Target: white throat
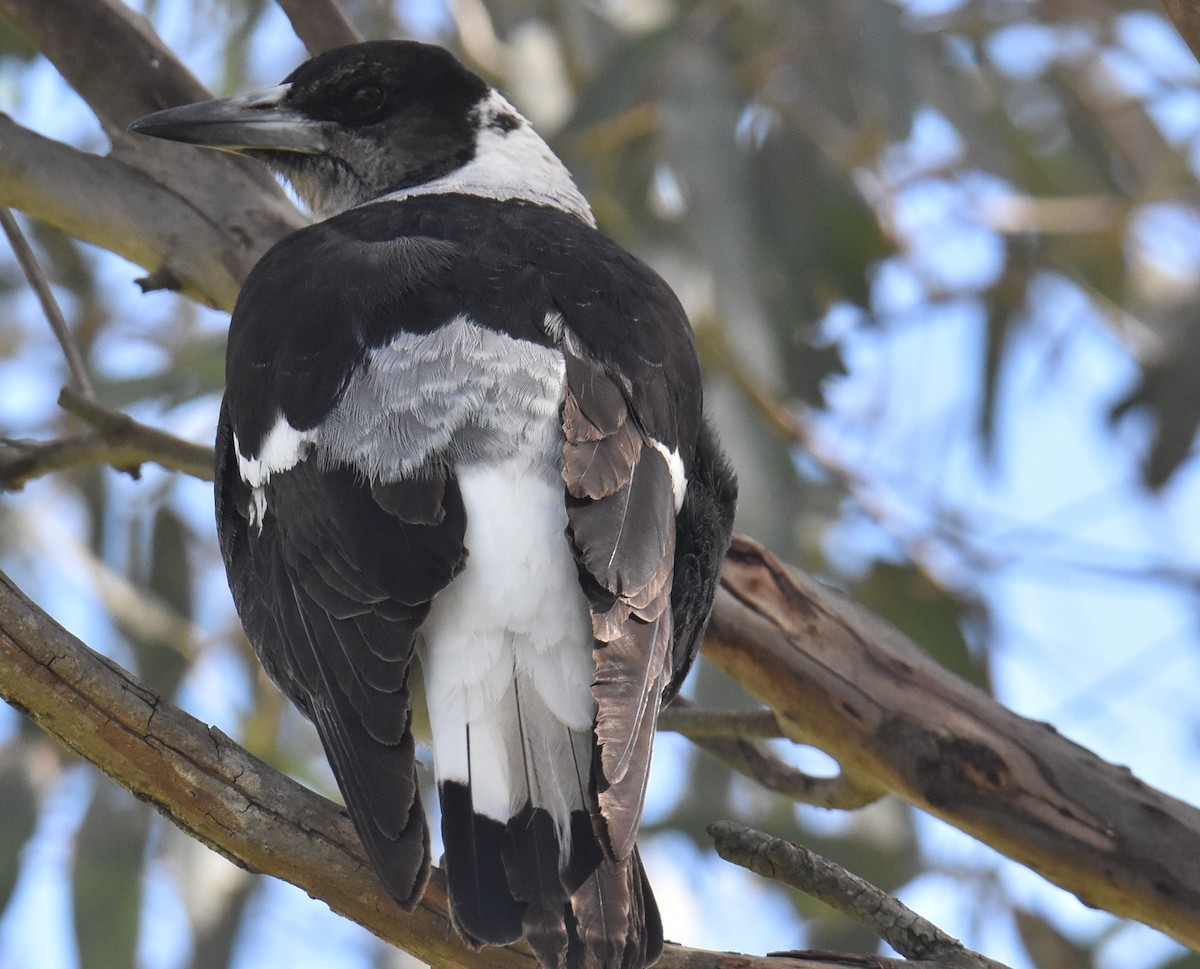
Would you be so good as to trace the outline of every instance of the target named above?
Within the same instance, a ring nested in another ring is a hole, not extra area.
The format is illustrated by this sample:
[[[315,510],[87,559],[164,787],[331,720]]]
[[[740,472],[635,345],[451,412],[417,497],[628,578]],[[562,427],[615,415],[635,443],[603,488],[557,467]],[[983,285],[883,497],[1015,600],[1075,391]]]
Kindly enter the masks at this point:
[[[544,141],[506,99],[494,90],[479,105],[480,124],[475,157],[467,165],[430,182],[389,193],[374,201],[389,201],[424,195],[454,193],[475,195],[500,200],[522,200],[553,207],[571,213],[594,228],[596,222],[589,205],[576,186],[568,170]],[[505,116],[519,123],[513,129],[494,121]]]

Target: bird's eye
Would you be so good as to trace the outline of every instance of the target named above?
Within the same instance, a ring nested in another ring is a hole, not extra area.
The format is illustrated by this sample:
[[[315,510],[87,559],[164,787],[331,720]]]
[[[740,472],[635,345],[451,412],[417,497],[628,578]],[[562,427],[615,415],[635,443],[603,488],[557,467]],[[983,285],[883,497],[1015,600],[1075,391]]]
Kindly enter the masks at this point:
[[[384,97],[382,89],[375,85],[361,85],[352,90],[349,99],[349,108],[355,118],[363,121],[372,120],[374,116],[378,114],[383,105]]]

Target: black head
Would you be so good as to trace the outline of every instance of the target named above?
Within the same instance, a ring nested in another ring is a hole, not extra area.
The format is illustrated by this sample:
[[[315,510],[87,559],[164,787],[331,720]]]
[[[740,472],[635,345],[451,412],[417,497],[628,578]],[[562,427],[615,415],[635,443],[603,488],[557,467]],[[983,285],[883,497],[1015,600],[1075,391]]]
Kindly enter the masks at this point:
[[[257,155],[291,182],[303,200],[319,215],[335,212],[393,191],[429,182],[468,164],[474,158],[480,124],[496,124],[495,117],[484,115],[483,108],[492,92],[488,85],[441,47],[408,41],[383,41],[351,45],[322,53],[298,67],[280,86],[265,91],[169,109],[135,120],[129,130],[151,136]]]

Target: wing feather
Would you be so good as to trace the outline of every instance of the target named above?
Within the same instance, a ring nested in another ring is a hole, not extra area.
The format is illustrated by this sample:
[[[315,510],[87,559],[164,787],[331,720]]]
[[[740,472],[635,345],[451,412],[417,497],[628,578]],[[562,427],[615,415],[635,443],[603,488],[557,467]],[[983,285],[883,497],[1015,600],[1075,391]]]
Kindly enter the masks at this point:
[[[313,457],[304,458],[288,470],[273,474],[262,490],[266,510],[251,520],[252,495],[240,476],[226,405],[218,437],[218,528],[231,586],[250,641],[270,676],[315,724],[356,827],[383,883],[404,908],[414,907],[423,892],[430,866],[428,835],[417,782],[409,687],[415,636],[432,598],[462,568],[465,518],[456,482],[443,473],[396,485],[371,485],[348,468],[325,468]]]
[[[626,862],[633,850],[643,802],[661,696],[669,675],[672,633],[670,596],[674,564],[676,511],[671,473],[665,457],[639,424],[619,384],[600,364],[566,349],[566,389],[562,410],[564,433],[564,477],[569,531],[592,612],[595,673],[592,692],[597,705],[593,778],[599,821],[607,842],[604,849],[615,862]]]

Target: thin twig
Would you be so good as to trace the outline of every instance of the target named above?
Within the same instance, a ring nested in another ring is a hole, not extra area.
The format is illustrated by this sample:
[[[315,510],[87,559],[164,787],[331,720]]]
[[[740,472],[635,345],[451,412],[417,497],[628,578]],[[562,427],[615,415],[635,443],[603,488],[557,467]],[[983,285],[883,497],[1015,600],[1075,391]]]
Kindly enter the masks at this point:
[[[36,256],[10,210],[6,208],[0,208],[0,223],[26,278],[37,295],[44,314],[62,349],[68,365],[70,385],[80,396],[95,400],[95,394],[82,356],[75,342],[68,325]]]
[[[30,481],[47,475],[77,468],[103,463],[135,476],[141,463],[149,458],[145,454],[121,445],[113,445],[95,432],[43,442],[23,439],[0,438],[0,490],[19,491]]]
[[[793,767],[766,752],[749,740],[709,737],[692,738],[693,743],[731,769],[756,782],[765,788],[799,803],[830,809],[855,810],[879,800],[886,791],[882,786],[848,772],[843,768],[835,775],[827,777],[813,775]]]
[[[791,886],[847,915],[874,933],[908,959],[934,961],[953,969],[1006,969],[1001,964],[968,949],[960,942],[877,887],[829,860],[803,847],[732,822],[722,821],[708,827],[720,857],[763,876]]]
[[[680,733],[692,739],[713,737],[749,739],[764,738],[768,739],[784,737],[774,712],[766,709],[753,711],[720,711],[703,709],[689,702],[683,697],[676,697],[669,706],[661,712],[658,723],[659,729]]]
[[[659,729],[680,733],[693,741],[697,746],[729,768],[770,790],[797,802],[825,808],[849,810],[861,808],[883,797],[885,789],[877,783],[841,768],[838,774],[830,777],[816,776],[792,767],[758,746],[753,740],[777,738],[784,736],[773,711],[711,711],[701,709],[680,695],[661,714],[658,723]]]

